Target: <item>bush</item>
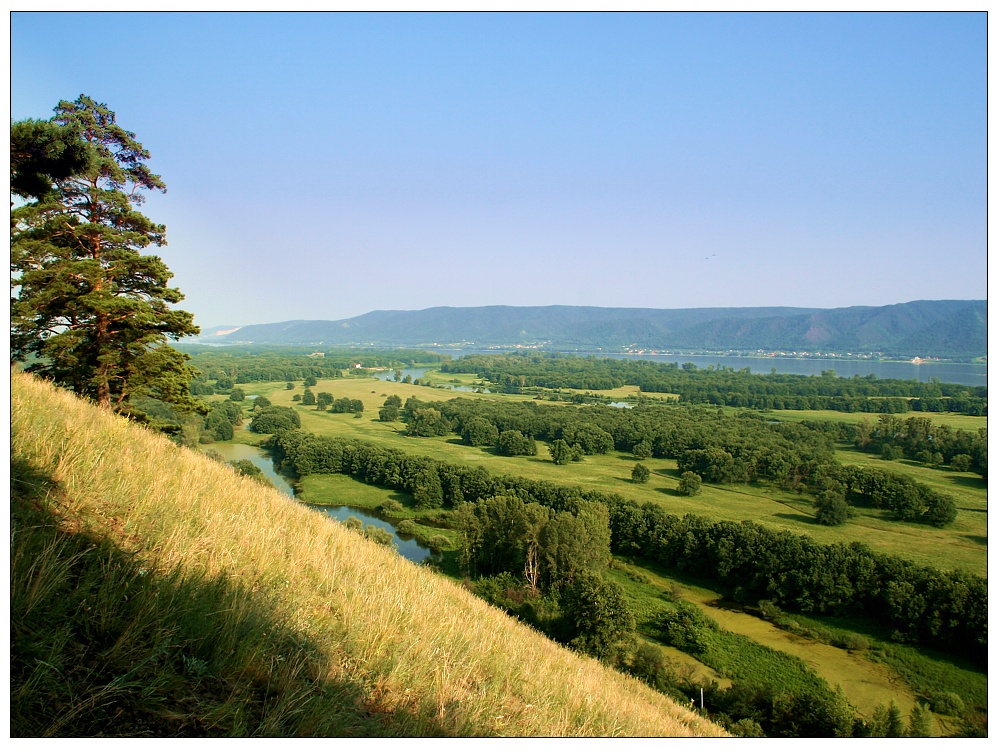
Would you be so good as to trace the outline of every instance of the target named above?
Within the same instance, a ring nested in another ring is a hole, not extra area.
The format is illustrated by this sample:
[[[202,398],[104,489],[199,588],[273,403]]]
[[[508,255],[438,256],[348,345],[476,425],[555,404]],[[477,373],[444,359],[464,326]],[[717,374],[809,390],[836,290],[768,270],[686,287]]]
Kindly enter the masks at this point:
[[[961,714],[965,711],[965,704],[961,697],[953,692],[936,692],[929,695],[929,702],[932,711],[939,714],[950,716],[957,716]]]
[[[677,489],[678,494],[684,496],[692,496],[696,495],[700,492],[701,482],[701,478],[697,473],[690,471],[686,471],[682,473]]]
[[[377,509],[381,514],[391,516],[401,514],[404,510],[404,506],[397,500],[389,498],[379,505]]]
[[[645,483],[649,481],[650,475],[650,470],[643,464],[637,463],[634,467],[631,473],[631,480],[635,483]]]
[[[397,533],[408,536],[417,536],[419,532],[419,526],[413,519],[405,519],[397,524],[396,527]]]

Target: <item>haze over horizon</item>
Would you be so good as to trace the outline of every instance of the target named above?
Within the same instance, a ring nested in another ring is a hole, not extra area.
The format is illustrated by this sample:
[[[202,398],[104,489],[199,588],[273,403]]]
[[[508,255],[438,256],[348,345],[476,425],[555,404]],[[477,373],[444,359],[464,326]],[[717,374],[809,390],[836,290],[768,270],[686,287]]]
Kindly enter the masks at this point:
[[[151,153],[150,167],[168,186],[166,195],[151,195],[142,212],[167,227],[168,246],[149,250],[163,257],[186,299],[181,304],[203,328],[297,320],[340,320],[370,311],[492,305],[672,308],[776,306],[826,308],[987,297],[987,26],[985,13],[656,13],[652,14],[38,13],[11,13],[11,119],[48,119],[59,100],[86,94],[107,105]],[[81,53],[80,39],[108,39]]]

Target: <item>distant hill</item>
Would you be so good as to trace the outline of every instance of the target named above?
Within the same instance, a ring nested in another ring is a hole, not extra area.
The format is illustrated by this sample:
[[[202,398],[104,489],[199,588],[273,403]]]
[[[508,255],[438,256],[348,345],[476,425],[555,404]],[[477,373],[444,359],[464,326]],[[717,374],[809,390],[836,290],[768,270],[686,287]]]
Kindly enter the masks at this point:
[[[917,301],[881,307],[853,307],[830,309],[781,307],[661,309],[566,306],[527,307],[497,306],[463,308],[439,307],[416,311],[374,311],[357,317],[334,321],[296,321],[246,326],[236,329],[213,329],[201,338],[214,343],[405,346],[462,345],[475,347],[533,345],[554,349],[619,349],[625,347],[652,349],[831,352],[882,352],[888,355],[968,358],[986,355],[986,301]]]

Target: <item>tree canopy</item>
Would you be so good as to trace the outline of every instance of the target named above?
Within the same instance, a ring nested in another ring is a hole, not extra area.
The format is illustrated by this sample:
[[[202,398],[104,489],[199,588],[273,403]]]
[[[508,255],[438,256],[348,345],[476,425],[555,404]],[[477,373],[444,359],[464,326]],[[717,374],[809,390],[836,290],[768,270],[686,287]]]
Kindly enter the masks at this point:
[[[170,307],[184,298],[178,290],[167,285],[172,275],[160,257],[141,254],[150,245],[165,246],[165,229],[139,212],[147,191],[166,192],[165,184],[145,165],[150,156],[133,134],[118,125],[114,111],[82,94],[75,102],[60,101],[52,121],[12,123],[12,191],[27,201],[12,208],[11,227],[11,345],[12,361],[34,360],[27,368],[96,401],[98,405],[144,418],[134,399],[144,395],[190,410],[200,408],[187,389],[194,372],[185,355],[168,346],[166,341],[198,333],[192,314]]]

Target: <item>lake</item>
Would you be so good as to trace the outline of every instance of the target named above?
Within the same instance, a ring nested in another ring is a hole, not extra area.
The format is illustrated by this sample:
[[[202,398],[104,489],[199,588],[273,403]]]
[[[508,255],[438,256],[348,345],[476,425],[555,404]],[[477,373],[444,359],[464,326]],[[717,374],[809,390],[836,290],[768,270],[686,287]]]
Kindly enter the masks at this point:
[[[432,553],[429,549],[420,545],[411,537],[400,536],[392,524],[372,514],[369,510],[340,505],[322,505],[308,504],[308,507],[341,522],[353,515],[367,525],[374,525],[387,531],[392,535],[394,544],[401,555],[412,562],[418,563],[429,557]],[[243,459],[251,461],[254,465],[259,467],[278,490],[294,498],[294,489],[287,479],[275,470],[273,461],[264,450],[255,446],[234,443],[220,442],[211,444],[207,448],[219,452],[227,462]]]

